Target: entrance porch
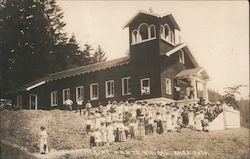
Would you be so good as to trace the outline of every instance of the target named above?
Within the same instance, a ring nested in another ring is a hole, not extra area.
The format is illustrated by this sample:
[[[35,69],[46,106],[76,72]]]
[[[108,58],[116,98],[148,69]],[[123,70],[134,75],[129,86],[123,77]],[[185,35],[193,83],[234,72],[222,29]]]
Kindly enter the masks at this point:
[[[178,104],[179,103],[190,104],[197,103],[197,102],[201,96],[207,103],[209,101],[208,96],[207,81],[208,83],[209,77],[207,73],[204,68],[193,68],[195,69],[190,69],[184,70],[180,72],[175,76],[174,85],[174,100],[176,100]]]

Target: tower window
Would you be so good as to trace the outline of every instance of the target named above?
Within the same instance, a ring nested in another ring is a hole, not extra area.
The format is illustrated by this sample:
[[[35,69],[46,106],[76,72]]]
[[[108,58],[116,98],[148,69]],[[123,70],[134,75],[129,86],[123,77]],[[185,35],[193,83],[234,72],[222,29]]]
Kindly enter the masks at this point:
[[[170,33],[171,37],[171,42],[174,43],[175,43],[175,39],[174,34],[171,30],[171,35]]]
[[[137,43],[138,39],[137,41],[138,35],[138,31],[136,30],[135,29],[132,33],[132,43]]]
[[[175,41],[174,32],[172,31],[171,30],[168,24],[164,24],[164,26],[161,25],[160,30],[161,34],[161,38],[173,44],[175,43]]]
[[[149,27],[150,33],[150,38],[152,38],[156,37],[156,33],[154,32],[156,32],[155,27],[156,26],[152,25]]]
[[[170,28],[166,23],[164,26],[165,33],[164,31],[164,37],[165,39],[170,41],[169,37],[170,39]]]
[[[141,26],[140,24],[138,31],[139,29],[139,40],[141,41],[145,40],[149,38],[148,31],[148,25],[146,24],[142,24]]]

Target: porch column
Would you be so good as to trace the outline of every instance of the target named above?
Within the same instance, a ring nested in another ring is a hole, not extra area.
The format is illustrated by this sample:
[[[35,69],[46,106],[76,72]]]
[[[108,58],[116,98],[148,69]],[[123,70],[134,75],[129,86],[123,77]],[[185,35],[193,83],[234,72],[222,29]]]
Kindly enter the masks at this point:
[[[207,103],[209,101],[208,96],[207,83],[207,82],[206,80],[203,84],[203,97]]]
[[[193,86],[194,90],[194,99],[197,99],[197,89],[196,80],[195,79],[191,77],[191,85]]]

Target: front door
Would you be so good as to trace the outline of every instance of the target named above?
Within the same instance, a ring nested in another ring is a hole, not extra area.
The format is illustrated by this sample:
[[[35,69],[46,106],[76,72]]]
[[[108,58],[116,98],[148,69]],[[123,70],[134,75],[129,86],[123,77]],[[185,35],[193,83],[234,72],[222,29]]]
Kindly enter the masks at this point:
[[[30,94],[30,109],[38,110],[37,109],[37,95],[35,94]]]

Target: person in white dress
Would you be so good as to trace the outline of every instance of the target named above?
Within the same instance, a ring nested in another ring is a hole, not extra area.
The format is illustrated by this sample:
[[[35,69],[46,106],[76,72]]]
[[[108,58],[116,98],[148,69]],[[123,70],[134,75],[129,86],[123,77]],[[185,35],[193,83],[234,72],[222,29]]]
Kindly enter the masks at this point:
[[[107,122],[107,128],[106,126],[107,134],[106,132],[107,138],[107,143],[108,145],[112,145],[114,142],[115,137],[114,136],[114,128],[112,124],[110,123],[112,122]]]
[[[188,125],[192,130],[194,127],[194,114],[193,109],[189,109],[188,116]]]
[[[46,132],[45,127],[41,126],[41,132],[39,133],[40,141],[40,145],[39,149],[41,154],[45,154],[48,153],[48,149],[47,136],[48,138],[47,131]]]
[[[171,132],[173,129],[173,123],[172,116],[170,111],[167,111],[166,114],[166,128],[167,132]]]
[[[197,131],[202,131],[202,125],[200,112],[196,112],[196,115],[194,119],[195,119],[195,127]]]

